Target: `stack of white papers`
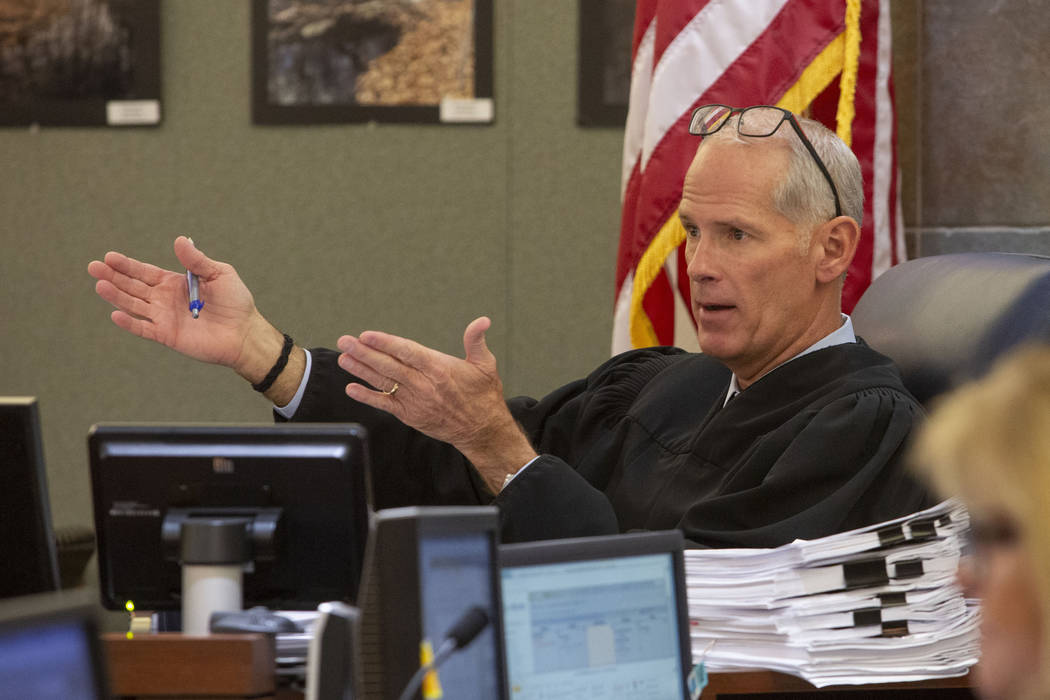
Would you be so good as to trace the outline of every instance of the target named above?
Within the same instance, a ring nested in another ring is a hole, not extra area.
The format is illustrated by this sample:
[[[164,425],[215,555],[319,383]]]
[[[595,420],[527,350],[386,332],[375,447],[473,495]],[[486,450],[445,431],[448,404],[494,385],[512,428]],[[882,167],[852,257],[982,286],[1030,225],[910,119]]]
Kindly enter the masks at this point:
[[[966,600],[955,579],[964,534],[970,522],[960,503],[949,500],[931,509],[891,521],[811,541],[797,541],[775,549],[689,550],[685,553],[687,592],[694,662],[704,661],[709,672],[770,669],[800,676],[816,686],[900,682],[963,675],[978,660],[977,602]]]

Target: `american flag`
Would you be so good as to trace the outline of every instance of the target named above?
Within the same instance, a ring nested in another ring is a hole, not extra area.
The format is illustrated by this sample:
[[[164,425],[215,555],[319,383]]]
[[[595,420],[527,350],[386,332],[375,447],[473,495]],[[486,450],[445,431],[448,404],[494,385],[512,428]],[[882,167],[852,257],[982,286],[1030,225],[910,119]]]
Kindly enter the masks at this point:
[[[625,133],[622,184],[623,209],[617,268],[613,352],[658,344],[697,349],[680,228],[675,217],[684,178],[699,138],[686,132],[692,108],[708,102],[742,107],[771,103],[822,121],[849,143],[860,161],[865,185],[865,205],[861,244],[847,276],[842,309],[848,313],[874,277],[905,258],[892,84],[889,0],[638,0],[633,38],[631,91]]]

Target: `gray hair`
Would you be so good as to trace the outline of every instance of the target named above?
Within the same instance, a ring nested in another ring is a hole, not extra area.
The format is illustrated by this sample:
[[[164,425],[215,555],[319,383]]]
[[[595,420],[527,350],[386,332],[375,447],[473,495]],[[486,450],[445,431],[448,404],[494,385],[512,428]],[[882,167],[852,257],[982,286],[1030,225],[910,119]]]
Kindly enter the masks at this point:
[[[802,141],[788,125],[781,125],[773,136],[760,138],[740,136],[735,123],[704,138],[702,144],[709,140],[749,143],[775,138],[784,141],[790,148],[789,166],[772,194],[773,208],[808,232],[822,223],[835,217],[834,198],[826,180]],[[855,219],[859,226],[863,220],[864,199],[863,182],[859,162],[850,148],[833,132],[818,121],[802,117],[795,117],[828,170],[838,192],[842,214]],[[799,247],[804,250],[808,248],[810,238],[806,234]],[[739,120],[738,113],[730,119]]]

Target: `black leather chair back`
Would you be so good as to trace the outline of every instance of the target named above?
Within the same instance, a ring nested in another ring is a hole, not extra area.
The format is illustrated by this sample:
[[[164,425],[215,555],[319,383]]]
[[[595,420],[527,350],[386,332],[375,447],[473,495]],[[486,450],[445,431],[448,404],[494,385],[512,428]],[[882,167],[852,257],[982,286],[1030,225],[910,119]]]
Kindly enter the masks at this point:
[[[1050,343],[1050,257],[1003,253],[962,253],[913,259],[892,267],[875,280],[861,297],[851,315],[857,335],[875,349],[893,359],[900,367],[906,387],[924,404],[957,383],[982,373],[996,357],[1020,342],[1037,338]]]

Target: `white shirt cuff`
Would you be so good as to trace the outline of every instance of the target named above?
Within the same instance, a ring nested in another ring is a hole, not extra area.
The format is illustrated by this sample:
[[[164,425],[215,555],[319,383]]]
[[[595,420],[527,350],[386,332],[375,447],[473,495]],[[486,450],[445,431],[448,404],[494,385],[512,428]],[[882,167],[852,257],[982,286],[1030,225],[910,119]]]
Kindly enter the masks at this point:
[[[309,350],[304,349],[306,360],[305,368],[303,378],[295,394],[289,403],[283,407],[274,406],[274,409],[278,414],[287,419],[292,419],[300,404],[310,375],[312,364],[312,357]]]
[[[507,487],[514,478],[525,471],[532,463],[539,459],[539,454],[523,466],[516,472],[512,474],[508,474],[501,488],[501,490]]]

